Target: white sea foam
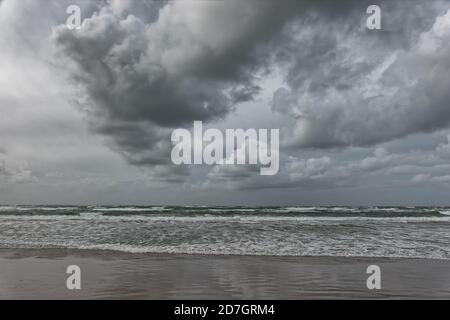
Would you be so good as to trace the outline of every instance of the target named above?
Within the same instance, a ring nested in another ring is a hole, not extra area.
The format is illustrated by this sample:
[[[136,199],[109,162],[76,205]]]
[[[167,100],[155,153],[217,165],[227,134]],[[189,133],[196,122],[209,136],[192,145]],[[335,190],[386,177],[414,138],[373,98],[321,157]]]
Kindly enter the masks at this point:
[[[46,248],[62,248],[84,250],[89,250],[112,251],[137,254],[153,253],[154,254],[176,254],[199,255],[227,255],[268,256],[288,256],[296,257],[303,256],[318,257],[322,256],[366,258],[422,258],[438,260],[450,260],[450,256],[445,253],[420,253],[413,251],[393,252],[389,250],[378,252],[366,252],[363,247],[341,248],[306,248],[300,249],[296,247],[282,248],[273,248],[269,245],[263,243],[256,247],[231,247],[225,244],[217,244],[195,245],[188,244],[174,245],[154,245],[142,246],[117,243],[105,244],[78,244],[73,242],[61,243],[46,242],[42,243],[24,242],[9,243],[9,247]]]
[[[326,211],[327,210],[335,212],[337,211],[350,212],[357,212],[360,210],[356,208],[342,207],[332,207],[328,208],[328,207],[326,208],[320,208]]]
[[[248,212],[255,212],[258,210],[254,208],[211,208],[207,210],[211,212]]]
[[[0,220],[6,220],[10,219],[19,220],[44,220],[48,221],[55,220],[93,220],[91,219],[106,221],[123,221],[162,222],[166,221],[181,222],[218,222],[222,221],[237,222],[283,222],[319,222],[362,221],[371,221],[408,222],[450,222],[450,216],[434,217],[366,217],[353,217],[345,216],[341,217],[337,216],[332,217],[326,216],[315,217],[307,216],[241,216],[237,215],[231,216],[219,216],[209,215],[187,216],[153,215],[137,215],[105,216],[100,213],[96,214],[86,212],[79,215],[0,215]]]
[[[108,212],[112,211],[123,212],[148,212],[159,211],[163,211],[170,210],[163,207],[158,206],[160,207],[96,207],[91,210],[95,211]]]
[[[313,212],[320,208],[317,207],[288,207],[284,208],[278,208],[268,209],[264,209],[264,211],[269,212],[281,212],[279,213],[295,212],[301,213],[308,212]]]
[[[99,217],[103,215],[103,212],[95,212],[89,211],[91,212],[83,212],[79,213],[79,216],[83,218],[94,218]],[[75,215],[74,217],[76,217]],[[71,218],[73,218],[72,216]]]
[[[47,207],[21,206],[0,206],[0,211],[60,211],[71,210],[75,210],[78,208],[76,207]]]
[[[364,208],[363,211],[367,211],[376,213],[377,212],[381,212],[398,213],[402,213],[413,212],[417,210],[419,211],[423,209],[408,208],[404,207],[405,208],[391,207],[376,207],[374,208]]]

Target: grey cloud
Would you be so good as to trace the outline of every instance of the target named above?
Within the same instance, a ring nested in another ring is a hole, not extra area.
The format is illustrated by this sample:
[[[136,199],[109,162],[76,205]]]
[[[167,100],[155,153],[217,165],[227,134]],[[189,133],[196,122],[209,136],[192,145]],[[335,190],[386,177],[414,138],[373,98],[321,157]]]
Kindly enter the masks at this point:
[[[447,143],[441,143],[437,148],[437,154],[442,158],[450,160],[450,135],[448,135],[447,138]]]
[[[173,127],[190,126],[194,120],[213,121],[223,119],[241,102],[252,100],[260,89],[256,81],[257,75],[275,69],[281,69],[288,88],[279,89],[274,95],[273,110],[291,118],[291,130],[287,144],[296,147],[370,146],[417,132],[429,131],[448,126],[450,119],[446,86],[450,83],[448,76],[449,32],[441,26],[449,19],[450,14],[437,18],[446,6],[445,2],[433,1],[427,4],[415,1],[408,5],[382,1],[384,31],[371,33],[365,29],[365,4],[357,1],[332,2],[250,1],[221,2],[197,1],[151,2],[107,1],[100,12],[85,20],[82,30],[73,32],[62,26],[55,28],[51,40],[72,81],[86,93],[78,101],[87,111],[88,119],[94,131],[107,137],[112,148],[124,156],[131,164],[154,166],[153,177],[177,181],[188,173],[170,165],[170,133]],[[326,167],[325,156],[297,163],[304,167],[301,174],[285,173],[285,177],[269,182],[274,186],[294,186],[307,180],[318,186],[339,185],[339,175],[351,176],[379,168],[359,167],[373,165],[370,159],[355,167],[342,166],[331,175],[317,176],[301,176],[320,163]],[[252,169],[229,168],[210,172],[212,180],[248,181],[252,187],[265,186],[264,178],[253,179]],[[373,162],[382,167],[389,165],[379,161],[397,161],[388,157],[376,157]],[[175,177],[169,177],[167,171],[174,171]],[[355,179],[346,179],[351,185]]]
[[[421,34],[432,28],[438,15],[449,7],[448,1],[379,1],[383,11],[383,32],[368,32],[364,26],[368,1],[306,1],[266,2],[193,1],[192,9],[177,7],[173,1],[98,0],[2,0],[0,6],[0,70],[0,144],[8,153],[0,151],[0,199],[1,203],[27,203],[206,204],[285,204],[326,203],[334,204],[413,203],[448,204],[450,148],[441,133],[408,135],[418,131],[430,131],[447,126],[446,92],[448,88],[447,25],[421,40]],[[176,167],[170,165],[170,132],[174,126],[188,126],[193,118],[206,121],[225,120],[208,125],[222,129],[240,127],[281,128],[282,137],[291,136],[291,148],[283,148],[279,176],[261,177],[257,166],[238,167]],[[70,33],[61,26],[55,29],[51,40],[60,58],[58,73],[47,65],[50,60],[48,37],[52,27],[65,23],[67,4],[81,4],[83,18],[89,18],[85,29]],[[87,131],[85,120],[66,101],[75,98],[97,136]],[[286,88],[277,92],[273,115],[267,101],[283,81]],[[71,79],[72,87],[60,80],[64,75]],[[253,99],[261,91],[254,102],[243,104],[238,102]],[[81,89],[75,97],[70,96],[72,89]],[[328,150],[302,147],[336,147]],[[389,143],[378,143],[405,136]],[[271,79],[279,71],[280,79]],[[359,149],[347,145],[364,145]]]
[[[27,166],[23,164],[17,167],[9,167],[4,160],[0,159],[0,180],[4,187],[5,183],[7,184],[16,184],[29,183],[37,180],[36,178],[31,170]]]
[[[98,13],[85,20],[82,29],[74,32],[62,26],[55,29],[51,40],[72,80],[85,91],[86,96],[78,100],[88,108],[90,121],[96,123],[95,130],[112,138],[116,145],[131,162],[137,164],[153,164],[162,162],[162,153],[146,150],[157,146],[159,141],[168,137],[157,133],[162,129],[190,125],[195,120],[212,121],[222,119],[240,103],[253,99],[260,89],[255,82],[257,73],[268,71],[268,62],[274,46],[278,46],[277,38],[285,25],[308,10],[321,12],[327,19],[334,19],[350,9],[356,1],[345,1],[337,5],[333,1],[318,5],[313,1],[232,1],[186,1],[158,2],[160,6],[152,5],[151,0],[136,4],[132,1],[108,1]]]
[[[370,34],[364,29],[365,4],[357,1],[332,2],[250,1],[214,1],[134,2],[107,1],[100,12],[85,20],[82,30],[73,33],[62,25],[54,30],[52,41],[69,70],[70,77],[85,90],[91,116],[97,123],[96,130],[111,137],[132,163],[160,163],[162,154],[158,153],[153,160],[150,153],[140,159],[138,146],[149,149],[168,136],[153,134],[163,128],[188,126],[195,120],[212,121],[222,119],[240,102],[251,100],[260,91],[255,81],[256,74],[272,67],[286,68],[286,78],[289,88],[277,90],[274,101],[274,110],[291,115],[296,121],[292,144],[300,146],[326,147],[340,145],[370,145],[412,133],[446,126],[450,117],[445,111],[445,93],[434,89],[431,105],[414,97],[427,95],[436,81],[448,83],[442,68],[425,79],[420,70],[407,73],[412,64],[427,64],[431,57],[425,57],[411,44],[426,27],[430,27],[441,7],[439,0],[427,5],[413,2],[413,11],[418,13],[416,20],[404,19],[405,6],[382,2],[386,33]],[[416,77],[421,84],[409,87],[406,81]],[[424,110],[435,110],[424,116]],[[398,93],[390,94],[397,87]]]
[[[358,146],[372,145],[419,132],[428,132],[447,127],[450,123],[449,94],[447,88],[450,83],[449,72],[449,49],[450,32],[447,26],[450,20],[450,12],[443,11],[449,5],[442,6],[442,2],[436,1],[429,4],[415,2],[400,5],[383,20],[390,22],[388,33],[391,38],[399,41],[385,41],[385,37],[370,32],[332,23],[326,24],[308,24],[308,28],[300,21],[298,26],[291,27],[299,32],[291,39],[296,45],[291,47],[291,52],[285,57],[286,63],[288,88],[281,88],[274,95],[273,110],[288,115],[295,120],[291,135],[286,143],[298,147],[318,147],[322,148],[353,145]],[[416,20],[400,19],[406,7],[418,13]]]
[[[377,183],[384,184],[390,184],[407,185],[412,181],[416,183],[446,183],[448,174],[450,167],[448,161],[450,153],[450,136],[448,140],[437,145],[435,149],[430,151],[416,150],[400,153],[390,152],[382,147],[375,148],[370,155],[350,160],[346,157],[339,159],[338,155],[304,158],[283,155],[285,161],[278,175],[268,178],[259,175],[259,171],[246,166],[217,166],[212,169],[207,176],[208,180],[203,187],[208,188],[250,189],[265,189],[300,188],[308,190],[321,189],[345,188],[359,186],[370,180],[372,185]]]
[[[115,12],[114,7],[106,6],[99,13],[86,20],[81,31],[73,32],[63,26],[56,28],[51,39],[64,63],[69,62],[70,77],[86,91],[91,123],[95,122],[96,131],[113,138],[117,145],[132,163],[151,164],[164,162],[162,155],[153,149],[160,145],[160,152],[167,151],[167,146],[161,146],[163,139],[167,141],[167,135],[161,134],[164,129],[189,125],[195,120],[211,121],[221,119],[239,102],[250,100],[259,89],[253,82],[254,72],[259,65],[251,55],[254,46],[268,35],[270,31],[282,25],[285,15],[290,11],[286,10],[274,14],[275,3],[264,1],[259,3],[257,11],[250,10],[258,2],[251,1],[244,3],[233,1],[222,3],[202,1],[185,2],[177,1],[168,4],[161,10],[158,19],[149,24],[132,14],[124,16]],[[238,21],[243,9],[248,13],[247,19]],[[166,162],[170,160],[165,152]],[[230,24],[230,19],[236,23]],[[141,153],[147,153],[142,158]]]

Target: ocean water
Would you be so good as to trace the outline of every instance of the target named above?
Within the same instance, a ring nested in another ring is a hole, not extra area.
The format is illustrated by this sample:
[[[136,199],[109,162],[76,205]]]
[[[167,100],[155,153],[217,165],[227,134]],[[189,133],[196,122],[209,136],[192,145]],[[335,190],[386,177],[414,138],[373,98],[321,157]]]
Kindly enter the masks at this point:
[[[142,207],[0,206],[0,248],[72,248],[90,250],[109,250],[136,253],[157,253],[296,256],[404,257],[435,259],[450,259],[450,208],[436,207],[184,207],[156,206]]]

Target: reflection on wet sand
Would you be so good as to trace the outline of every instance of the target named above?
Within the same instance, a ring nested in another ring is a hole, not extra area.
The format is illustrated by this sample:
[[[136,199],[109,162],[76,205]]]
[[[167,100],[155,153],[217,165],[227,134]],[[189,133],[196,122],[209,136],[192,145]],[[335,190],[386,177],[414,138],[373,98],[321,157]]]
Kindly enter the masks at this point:
[[[127,254],[103,251],[45,250],[8,250],[0,250],[0,298],[47,299],[55,298],[68,299],[269,299],[283,299],[398,298],[450,298],[450,261],[444,260],[313,257],[282,257],[171,255]],[[82,289],[78,291],[68,291],[65,285],[67,276],[65,272],[68,265],[80,265],[82,272]],[[366,267],[372,264],[378,264],[382,271],[382,289],[369,291],[366,286]]]

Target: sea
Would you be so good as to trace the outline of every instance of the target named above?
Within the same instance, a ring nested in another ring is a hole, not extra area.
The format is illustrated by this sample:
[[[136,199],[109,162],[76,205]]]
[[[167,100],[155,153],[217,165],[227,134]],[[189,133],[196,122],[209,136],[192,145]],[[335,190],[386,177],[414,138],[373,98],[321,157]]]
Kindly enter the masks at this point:
[[[450,207],[340,207],[328,206],[306,207],[238,207],[178,206],[20,206],[0,205],[0,248],[57,248],[118,251],[138,254],[149,253],[180,254],[273,256],[381,257],[439,259],[450,259]]]

